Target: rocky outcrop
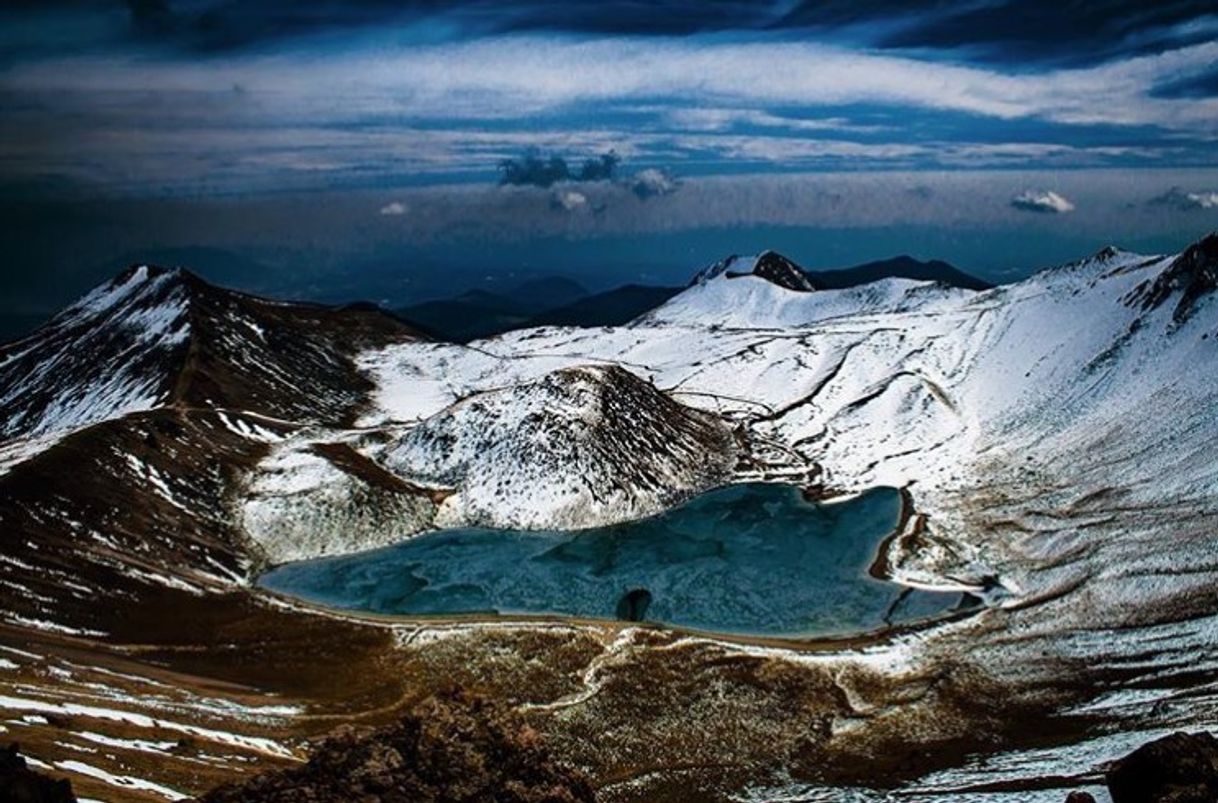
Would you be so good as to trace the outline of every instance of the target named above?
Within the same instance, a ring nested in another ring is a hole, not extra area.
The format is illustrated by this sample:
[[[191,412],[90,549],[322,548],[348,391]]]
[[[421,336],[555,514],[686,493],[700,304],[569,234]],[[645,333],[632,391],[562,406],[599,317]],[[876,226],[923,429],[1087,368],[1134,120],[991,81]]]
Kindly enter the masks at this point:
[[[765,251],[755,256],[746,256],[732,255],[711,265],[696,275],[691,285],[702,284],[721,275],[731,278],[753,275],[785,289],[801,292],[810,292],[817,289],[807,272],[788,258],[774,251]]]
[[[349,803],[353,801],[379,801],[385,803],[589,803],[595,799],[592,788],[582,774],[555,763],[538,733],[519,717],[502,706],[458,690],[426,699],[395,724],[377,729],[345,726],[320,743],[304,766],[260,775],[246,782],[223,786],[201,797],[202,803]]]
[[[1126,299],[1127,305],[1138,305],[1144,310],[1157,309],[1179,291],[1180,295],[1172,314],[1173,325],[1179,326],[1189,319],[1200,300],[1218,288],[1218,232],[1214,232],[1190,246],[1153,280],[1145,282],[1134,289]]]
[[[1107,774],[1106,779],[1113,803],[1212,803],[1218,799],[1218,739],[1211,734],[1178,732],[1145,745],[1114,764]]]
[[[653,597],[650,591],[644,588],[635,588],[625,593],[618,601],[615,612],[616,618],[621,621],[640,622],[644,620],[647,610],[651,603]]]
[[[13,744],[6,748],[0,748],[0,801],[7,803],[75,803],[76,799],[73,793],[70,781],[50,778],[29,768],[25,759],[19,754],[17,745]]]

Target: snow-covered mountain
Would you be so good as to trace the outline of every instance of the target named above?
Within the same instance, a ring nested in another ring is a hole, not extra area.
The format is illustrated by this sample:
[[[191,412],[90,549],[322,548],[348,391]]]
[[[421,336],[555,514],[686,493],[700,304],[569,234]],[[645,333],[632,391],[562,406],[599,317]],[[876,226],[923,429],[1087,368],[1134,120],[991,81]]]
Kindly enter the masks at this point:
[[[147,650],[157,637],[174,646],[154,651],[155,660],[185,674],[212,673],[224,686],[240,675],[224,658],[256,642],[259,659],[304,643],[310,654],[294,667],[332,689],[351,656],[329,639],[346,620],[286,609],[246,586],[262,565],[388,544],[440,523],[579,528],[649,514],[714,484],[757,478],[854,492],[883,483],[906,488],[914,507],[903,531],[887,542],[879,569],[905,585],[973,591],[988,602],[973,614],[893,637],[805,650],[567,623],[553,646],[539,623],[421,635],[431,624],[363,632],[356,639],[397,677],[515,679],[538,717],[584,763],[582,733],[604,733],[614,748],[611,770],[652,765],[656,748],[676,767],[723,760],[715,739],[656,738],[685,728],[696,703],[698,723],[731,723],[730,749],[828,768],[839,758],[885,768],[894,751],[960,744],[979,754],[999,743],[1016,752],[943,768],[919,782],[933,800],[1029,772],[1058,776],[1080,772],[1019,725],[1067,715],[1066,735],[1090,767],[1127,744],[1103,741],[1117,730],[1193,727],[1218,708],[1218,599],[1212,523],[1218,519],[1218,382],[1218,234],[1174,256],[1142,256],[1113,248],[985,292],[896,278],[838,291],[805,286],[776,257],[735,258],[699,275],[687,289],[626,327],[539,327],[465,345],[425,342],[376,311],[280,304],[212,288],[183,272],[135,269],[93,292],[28,339],[0,348],[0,628]],[[176,649],[183,635],[163,611],[187,611],[203,649]],[[774,711],[813,711],[819,729],[777,727]]]
[[[185,270],[139,266],[128,269],[82,298],[28,337],[0,348],[0,440],[62,432],[133,412],[171,405],[243,409],[290,420],[315,419],[336,424],[350,414],[368,388],[350,360],[363,348],[411,339],[416,334],[389,316],[369,307],[338,308],[277,302],[213,287]]]
[[[614,366],[581,366],[554,371],[532,381],[468,397],[426,419],[389,448],[384,459],[391,471],[412,480],[456,490],[442,505],[438,523],[523,528],[573,529],[651,515],[732,478],[737,448],[728,426],[719,417],[679,404],[627,370]]]
[[[1214,481],[1214,468],[1199,449],[1215,408],[1215,389],[1200,365],[1213,364],[1218,314],[1212,300],[1215,236],[1208,237],[1176,257],[1147,257],[1109,248],[1076,263],[1046,270],[1021,283],[978,292],[895,278],[848,290],[797,291],[751,272],[706,271],[684,292],[628,327],[591,331],[555,327],[514,333],[466,349],[423,343],[389,348],[361,359],[378,378],[381,420],[407,421],[437,413],[444,405],[490,390],[519,385],[563,366],[615,363],[649,379],[676,399],[742,425],[754,461],[771,477],[820,472],[822,482],[840,489],[913,484],[920,508],[931,514],[939,534],[972,530],[950,497],[999,476],[1041,477],[1047,466],[1069,458],[1076,467],[1059,469],[1066,478],[1082,470],[1081,443],[1142,455],[1112,477],[1162,491],[1167,477],[1196,492]],[[928,549],[918,557],[893,552],[892,566],[920,585],[984,587],[1002,559],[982,557],[972,533],[953,548]],[[411,377],[419,392],[406,394],[403,377]],[[1026,579],[1010,577],[1012,589]]]

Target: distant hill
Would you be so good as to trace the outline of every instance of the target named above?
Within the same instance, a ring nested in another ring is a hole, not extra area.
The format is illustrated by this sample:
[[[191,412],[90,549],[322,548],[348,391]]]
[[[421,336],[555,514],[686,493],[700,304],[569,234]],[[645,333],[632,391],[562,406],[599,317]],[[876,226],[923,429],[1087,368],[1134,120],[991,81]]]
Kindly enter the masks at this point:
[[[962,271],[948,263],[940,260],[920,261],[905,254],[891,259],[875,261],[852,267],[834,270],[804,271],[817,289],[840,289],[865,284],[887,278],[901,278],[923,281],[936,281],[964,289],[981,290],[990,289],[993,285]]]
[[[466,342],[523,327],[536,316],[548,310],[565,306],[587,296],[589,291],[575,281],[562,277],[548,277],[527,281],[501,293],[477,289],[468,291],[454,298],[422,302],[397,309],[394,314],[436,338],[455,342]]]
[[[654,286],[630,284],[580,299],[572,303],[543,313],[529,320],[525,326],[531,327],[548,325],[593,327],[598,326],[618,326],[623,325],[667,301],[683,289],[679,287]]]

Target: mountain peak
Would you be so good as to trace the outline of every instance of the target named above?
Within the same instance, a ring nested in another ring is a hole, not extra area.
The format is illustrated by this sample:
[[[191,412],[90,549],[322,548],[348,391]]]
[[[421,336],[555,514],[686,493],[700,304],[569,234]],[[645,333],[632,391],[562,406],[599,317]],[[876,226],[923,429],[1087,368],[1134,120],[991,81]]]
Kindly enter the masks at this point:
[[[786,289],[802,292],[809,292],[817,289],[808,275],[803,269],[791,260],[775,251],[767,250],[758,255],[752,271],[754,275]]]
[[[766,250],[754,256],[731,255],[715,263],[698,273],[691,282],[691,286],[704,284],[720,276],[730,279],[746,276],[755,276],[785,289],[801,292],[808,292],[817,289],[805,271],[790,259],[773,250]]]
[[[138,264],[126,268],[79,299],[26,338],[0,347],[0,439],[70,430],[133,412],[171,405],[230,407],[282,418],[303,417],[327,421],[346,420],[363,401],[368,382],[353,364],[353,356],[360,348],[417,338],[417,333],[383,311],[278,302],[215,287],[187,270]]]
[[[1211,232],[1178,255],[1154,280],[1144,282],[1132,291],[1126,299],[1127,305],[1139,304],[1144,311],[1158,308],[1177,292],[1182,291],[1172,314],[1173,325],[1178,326],[1186,322],[1191,316],[1200,300],[1218,289],[1218,232]]]

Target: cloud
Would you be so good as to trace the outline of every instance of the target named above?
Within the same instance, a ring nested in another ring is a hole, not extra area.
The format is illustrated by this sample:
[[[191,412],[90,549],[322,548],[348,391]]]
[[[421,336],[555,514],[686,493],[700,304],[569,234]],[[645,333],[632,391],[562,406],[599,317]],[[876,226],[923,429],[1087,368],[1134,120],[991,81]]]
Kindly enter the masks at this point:
[[[617,166],[620,162],[620,158],[614,150],[597,157],[586,159],[583,164],[577,177],[578,181],[611,181],[615,176]]]
[[[0,182],[52,177],[115,192],[218,192],[483,180],[499,166],[503,183],[550,188],[563,181],[603,180],[625,170],[596,156],[616,147],[625,164],[682,165],[683,175],[796,170],[1140,166],[1214,164],[1213,121],[1218,118],[1218,98],[1173,98],[1154,94],[1163,83],[1214,69],[1218,41],[1077,69],[1016,69],[921,51],[889,52],[771,34],[743,37],[570,37],[552,33],[457,37],[389,48],[389,38],[414,34],[391,27],[338,41],[229,54],[222,58],[184,57],[169,50],[115,54],[86,49],[75,58],[21,57],[0,74],[0,150],[10,156],[0,167]],[[141,18],[154,25],[167,4],[140,0]],[[533,144],[548,154],[506,159]],[[171,3],[179,16],[206,3]]]
[[[549,187],[559,182],[570,181],[586,182],[593,181],[613,180],[620,157],[612,150],[599,156],[586,159],[578,172],[572,171],[565,158],[558,155],[543,156],[540,149],[532,148],[520,157],[503,159],[499,163],[500,185]]]
[[[568,212],[575,212],[589,208],[589,202],[587,197],[584,193],[571,189],[555,190],[552,200],[555,207],[560,208]]]
[[[558,182],[568,180],[571,172],[564,158],[554,155],[543,159],[539,151],[531,151],[521,157],[504,159],[499,164],[501,185],[523,186],[528,185],[547,188]]]
[[[396,0],[352,0],[306,3],[295,0],[126,0],[134,29],[184,52],[247,52],[288,45],[307,37],[358,38],[379,30],[427,41],[534,32],[549,35],[658,38],[729,32],[746,35],[848,42],[869,49],[938,49],[996,63],[1029,64],[1098,63],[1134,53],[1155,53],[1211,38],[1215,27],[1212,0],[1177,0],[1155,3],[1120,2],[1062,3],[1058,0],[978,0],[954,4],[933,0],[871,0],[864,2],[813,0],[746,2],[739,0],[660,0],[645,4],[629,0],[515,0],[496,4],[483,0]],[[106,4],[70,0],[14,1],[0,5],[53,10],[67,21],[57,27],[78,32],[91,20],[101,35],[110,30],[107,17],[96,17],[94,7]],[[41,44],[72,50],[62,35],[45,37]]]
[[[859,5],[875,20],[886,12],[903,16],[877,44],[890,48],[964,49],[974,58],[1003,63],[1095,64],[1125,55],[1156,52],[1212,39],[1215,28],[1212,0],[1179,0],[1156,3],[1107,2],[1063,3],[1058,0],[990,0],[960,4],[907,3],[884,1]],[[924,6],[916,13],[907,13],[919,5]]]
[[[381,207],[378,213],[383,216],[401,216],[406,214],[409,210],[409,206],[399,201],[393,201]]]
[[[679,188],[679,182],[667,171],[661,169],[652,168],[642,170],[635,174],[630,183],[630,190],[641,199],[671,194]]]
[[[1148,203],[1153,206],[1167,207],[1183,211],[1218,209],[1218,191],[1187,192],[1179,186],[1175,186],[1166,192],[1151,199]]]
[[[1053,191],[1043,191],[1027,190],[1017,195],[1010,201],[1010,206],[1023,211],[1052,214],[1064,214],[1072,211],[1076,208],[1069,200]]]

